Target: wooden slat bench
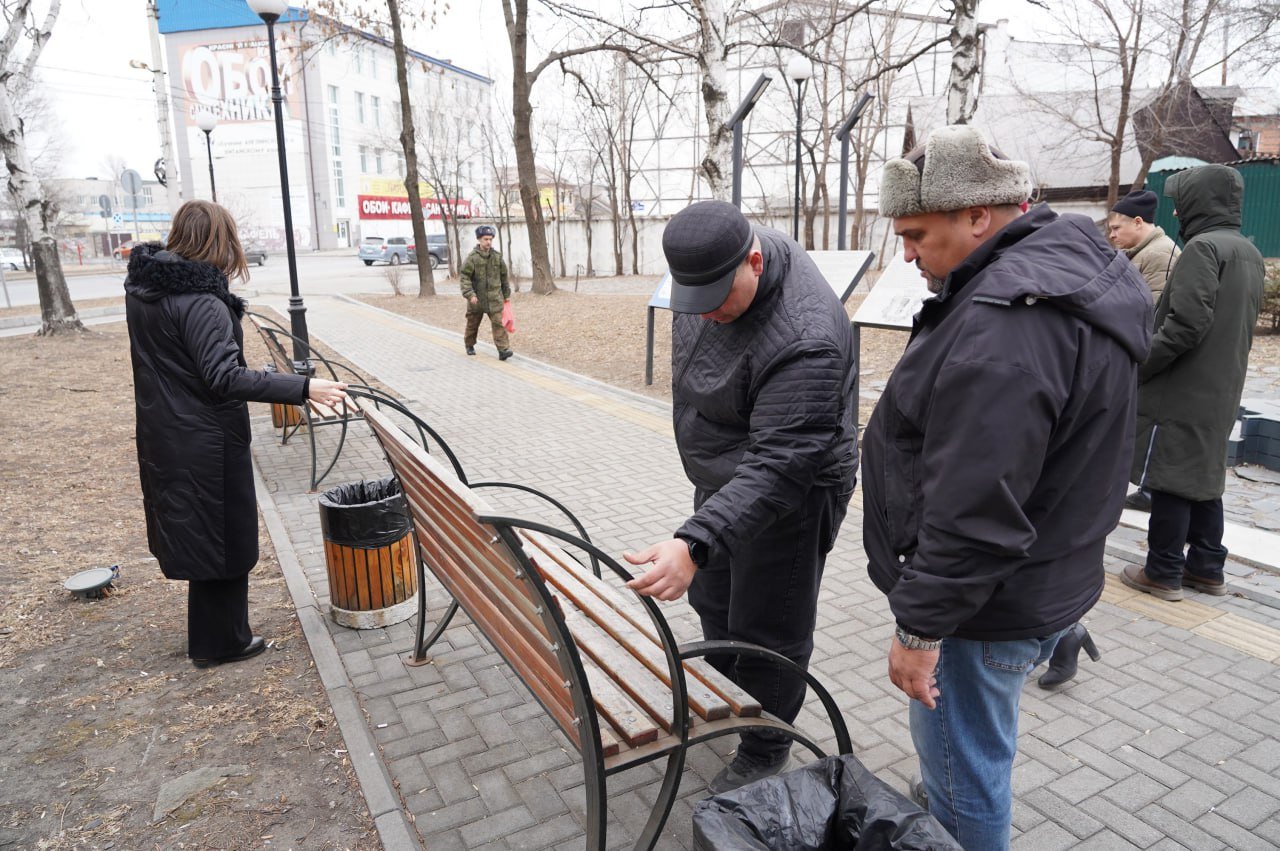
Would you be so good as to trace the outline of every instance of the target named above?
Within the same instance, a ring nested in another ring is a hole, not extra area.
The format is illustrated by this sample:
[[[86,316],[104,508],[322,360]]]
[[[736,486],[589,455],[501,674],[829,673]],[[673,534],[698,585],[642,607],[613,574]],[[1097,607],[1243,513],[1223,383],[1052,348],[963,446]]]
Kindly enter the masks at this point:
[[[285,444],[301,430],[306,432],[310,446],[311,468],[310,490],[314,492],[336,464],[344,446],[349,423],[362,417],[363,411],[356,399],[350,398],[335,408],[309,399],[302,406],[280,406],[286,413],[273,422],[281,430],[281,443]],[[306,368],[313,375],[322,368],[330,380],[341,381],[357,386],[365,386],[368,382],[350,366],[326,358],[316,352],[304,341],[299,341],[280,323],[262,314],[247,311],[246,316],[264,342],[276,371],[288,374],[299,374],[299,366],[292,358],[284,343],[300,342],[307,352]],[[318,427],[336,425],[341,428],[337,444],[323,471],[318,471],[318,459],[315,432]]]
[[[432,456],[385,413],[366,406],[365,416],[401,485],[408,504],[420,559],[471,619],[581,754],[587,790],[586,846],[595,850],[606,847],[606,777],[663,757],[667,766],[659,795],[635,848],[653,847],[677,795],[687,749],[693,744],[750,729],[778,730],[823,757],[817,744],[790,725],[761,711],[761,705],[701,658],[710,653],[752,655],[773,659],[804,678],[821,700],[831,720],[840,753],[851,752],[848,730],[829,692],[811,675],[769,649],[735,642],[703,642],[679,647],[655,602],[602,579],[598,568],[603,565],[622,582],[630,578],[628,571],[590,541],[575,517],[568,516],[580,534],[570,534],[548,525],[497,515],[476,490],[483,487],[512,487],[542,496],[562,511],[563,506],[527,487],[502,483],[467,484],[453,453],[444,447],[454,471]],[[427,430],[438,443],[439,437],[412,414],[420,436]],[[570,554],[571,549],[589,558],[594,571]],[[425,605],[420,599],[419,643]],[[430,639],[438,638],[447,619]]]

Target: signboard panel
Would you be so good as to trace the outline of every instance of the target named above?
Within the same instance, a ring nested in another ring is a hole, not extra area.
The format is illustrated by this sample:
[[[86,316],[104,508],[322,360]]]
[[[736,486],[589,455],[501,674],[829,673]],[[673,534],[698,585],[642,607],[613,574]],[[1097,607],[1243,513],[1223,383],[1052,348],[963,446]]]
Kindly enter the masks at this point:
[[[907,263],[901,255],[895,255],[881,275],[855,314],[852,321],[856,325],[881,328],[911,330],[913,317],[919,310],[922,302],[932,296],[924,279],[914,264]]]
[[[358,199],[359,219],[364,220],[409,220],[411,208],[407,197],[360,195]],[[453,217],[463,219],[472,218],[472,204],[468,200],[428,198],[424,197],[419,200],[426,219],[441,219],[445,210]]]
[[[648,304],[650,308],[670,309],[670,300],[672,281],[671,273],[667,270],[662,277],[658,286]]]
[[[844,303],[854,291],[875,257],[874,252],[858,250],[847,251],[809,251],[808,254],[831,287],[839,300]]]

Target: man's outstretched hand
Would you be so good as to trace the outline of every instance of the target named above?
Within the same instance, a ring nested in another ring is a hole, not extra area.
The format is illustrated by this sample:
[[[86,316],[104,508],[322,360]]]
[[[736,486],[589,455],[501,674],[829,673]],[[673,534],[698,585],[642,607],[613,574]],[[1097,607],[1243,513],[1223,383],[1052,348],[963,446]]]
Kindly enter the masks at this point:
[[[651,565],[645,573],[629,582],[628,586],[640,594],[664,601],[674,601],[683,596],[691,583],[697,568],[690,556],[687,544],[682,539],[673,538],[635,553],[624,553],[623,557],[632,565]]]

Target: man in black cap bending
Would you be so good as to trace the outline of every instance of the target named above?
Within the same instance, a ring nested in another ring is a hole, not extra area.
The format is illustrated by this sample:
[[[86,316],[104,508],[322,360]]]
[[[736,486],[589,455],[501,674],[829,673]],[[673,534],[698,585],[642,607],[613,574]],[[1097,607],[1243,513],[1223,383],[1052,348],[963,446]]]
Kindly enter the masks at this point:
[[[752,227],[733,204],[704,200],[673,216],[662,238],[672,278],[674,423],[677,446],[688,478],[695,487],[694,513],[670,539],[625,557],[648,570],[630,584],[637,592],[663,600],[676,600],[687,591],[707,639],[758,643],[806,667],[812,651],[818,592],[826,557],[833,545],[854,486],[857,466],[854,346],[851,325],[842,305],[803,248],[776,230]],[[794,721],[806,695],[804,680],[772,663],[753,658],[709,657],[773,715]],[[711,791],[721,793],[783,770],[791,741],[774,733],[744,733],[734,761],[711,782]]]

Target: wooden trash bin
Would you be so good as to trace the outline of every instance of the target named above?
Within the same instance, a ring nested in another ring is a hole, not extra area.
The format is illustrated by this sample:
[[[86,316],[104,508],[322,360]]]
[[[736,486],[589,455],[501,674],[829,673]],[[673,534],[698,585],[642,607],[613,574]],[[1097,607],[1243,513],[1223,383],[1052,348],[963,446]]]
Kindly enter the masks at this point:
[[[337,624],[358,629],[382,628],[407,620],[416,613],[417,578],[411,530],[406,504],[398,482],[393,476],[384,479],[343,484],[325,491],[319,501],[330,594],[330,616]]]

